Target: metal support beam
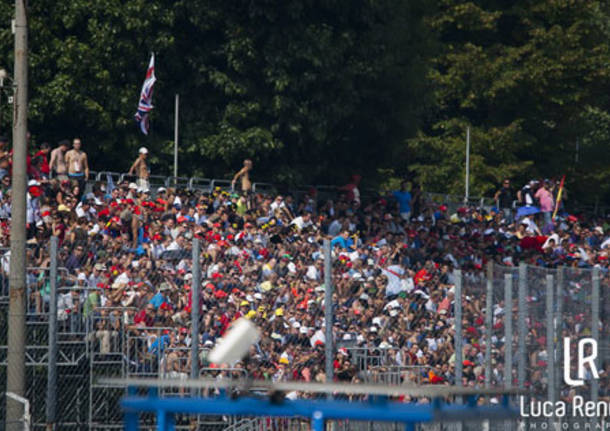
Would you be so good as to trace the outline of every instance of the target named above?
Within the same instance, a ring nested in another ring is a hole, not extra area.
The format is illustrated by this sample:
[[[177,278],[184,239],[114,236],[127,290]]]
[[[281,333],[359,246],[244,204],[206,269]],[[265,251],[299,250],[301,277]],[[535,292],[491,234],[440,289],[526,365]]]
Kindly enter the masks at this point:
[[[458,388],[462,386],[463,368],[463,344],[462,321],[462,274],[461,270],[457,269],[454,271],[455,283],[455,297],[454,302],[455,324],[455,374],[456,372],[455,380],[455,384]]]
[[[323,415],[321,411],[314,411],[311,421],[311,427],[312,431],[324,431],[325,427],[325,424]]]
[[[199,239],[197,238],[193,238],[192,247],[192,275],[191,296],[192,294],[191,309],[191,378],[195,379],[199,377],[199,332],[200,308],[200,295],[201,285],[200,278],[201,270],[200,272]]]
[[[512,374],[513,362],[512,353],[513,331],[513,327],[512,323],[513,317],[512,308],[513,310],[512,289],[512,274],[505,274],[504,281],[505,325],[505,350],[504,385],[505,389],[511,389],[512,385]]]
[[[493,261],[489,261],[487,264],[486,297],[485,318],[485,325],[486,329],[485,334],[485,388],[491,388],[491,375],[492,371],[491,366],[491,348],[493,317],[493,286],[494,280]]]
[[[120,402],[124,410],[131,413],[156,412],[161,410],[167,413],[196,414],[210,414],[236,416],[303,417],[313,418],[316,412],[320,412],[322,421],[345,419],[360,421],[398,422],[407,423],[428,422],[436,420],[453,421],[475,419],[489,419],[498,420],[515,419],[519,417],[519,411],[505,402],[499,405],[488,406],[445,404],[440,408],[436,408],[431,404],[417,404],[394,402],[377,404],[364,401],[356,402],[329,400],[285,400],[279,404],[268,399],[245,397],[234,400],[227,397],[206,398],[198,397],[183,398],[127,397]]]
[[[518,281],[518,355],[518,389],[525,389],[526,369],[526,364],[527,358],[526,349],[527,327],[526,329],[527,306],[527,302],[526,298],[527,294],[527,268],[526,264],[522,262],[519,266]]]
[[[334,353],[333,338],[333,308],[332,269],[332,257],[330,240],[325,239],[323,244],[324,248],[324,275],[325,297],[324,301],[325,313],[325,366],[326,382],[333,382],[334,367],[333,366]]]
[[[49,279],[50,289],[49,312],[48,347],[48,359],[47,390],[46,407],[47,429],[48,431],[55,429],[56,417],[56,405],[57,393],[56,389],[57,377],[57,358],[58,354],[57,343],[57,257],[58,237],[52,236],[50,240],[50,262]]]

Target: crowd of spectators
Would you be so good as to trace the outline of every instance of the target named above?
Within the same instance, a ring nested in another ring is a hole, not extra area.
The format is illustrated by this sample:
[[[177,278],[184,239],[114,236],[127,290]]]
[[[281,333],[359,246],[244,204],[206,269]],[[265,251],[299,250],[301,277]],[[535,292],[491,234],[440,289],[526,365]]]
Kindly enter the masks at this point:
[[[54,235],[60,240],[58,255],[62,288],[58,305],[60,321],[68,321],[75,332],[89,320],[105,350],[120,331],[128,331],[137,340],[132,348],[147,358],[165,355],[164,370],[181,376],[191,369],[185,352],[191,342],[192,239],[200,238],[202,271],[200,339],[202,367],[208,365],[204,352],[214,346],[235,319],[244,316],[263,328],[263,339],[252,349],[247,362],[232,364],[258,379],[324,381],[324,299],[323,239],[332,239],[333,332],[337,348],[334,360],[335,380],[355,383],[366,378],[361,367],[370,365],[365,355],[376,355],[379,367],[421,366],[417,371],[401,375],[401,381],[441,384],[455,384],[454,320],[455,282],[453,269],[460,269],[469,277],[481,277],[488,261],[508,267],[524,262],[541,267],[600,268],[603,290],[609,288],[610,218],[590,215],[572,216],[562,209],[552,221],[548,205],[550,182],[533,182],[517,193],[503,189],[496,195],[497,205],[491,208],[461,207],[449,212],[447,205],[428,202],[418,187],[403,183],[398,190],[375,196],[363,196],[357,175],[332,198],[320,198],[314,188],[304,195],[252,193],[249,189],[251,164],[250,160],[233,180],[242,179],[241,193],[217,188],[210,191],[165,188],[149,189],[144,148],[131,170],[142,174],[132,182],[86,182],[78,171],[53,172],[57,157],[49,169],[46,145],[34,158],[37,169],[30,169],[27,200],[27,238],[29,266],[44,269],[28,273],[28,312],[43,314],[48,310],[49,239]],[[465,343],[463,359],[465,385],[483,383],[485,340],[485,292],[463,289]],[[2,165],[5,150],[0,148],[0,246],[8,248],[10,232],[10,165]],[[500,334],[506,306],[499,300],[493,315],[493,382],[499,384],[504,378],[501,358],[505,341]],[[84,171],[89,168],[77,142],[71,165]],[[135,371],[153,373],[161,370],[144,366],[137,355],[129,358]],[[539,205],[543,210],[517,218],[519,207]],[[564,330],[585,332],[585,325],[566,320]],[[9,254],[4,251],[2,269],[7,274]],[[58,151],[68,153],[69,141],[61,141]],[[539,366],[539,355],[533,355],[531,367]],[[534,332],[536,321],[526,322]]]

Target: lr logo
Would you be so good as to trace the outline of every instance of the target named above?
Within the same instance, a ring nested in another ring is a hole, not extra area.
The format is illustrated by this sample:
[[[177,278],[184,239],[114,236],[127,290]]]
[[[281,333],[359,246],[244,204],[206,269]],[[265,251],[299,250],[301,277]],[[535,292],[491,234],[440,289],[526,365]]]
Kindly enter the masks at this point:
[[[567,336],[564,340],[564,379],[565,383],[571,386],[580,386],[584,385],[584,381],[585,369],[584,364],[587,363],[594,378],[598,380],[599,376],[595,363],[595,359],[597,358],[598,348],[596,340],[592,338],[584,338],[579,341],[578,346],[578,364],[577,371],[578,379],[572,380],[570,373],[571,356],[570,355],[570,338]],[[591,344],[591,354],[585,357],[585,345]]]

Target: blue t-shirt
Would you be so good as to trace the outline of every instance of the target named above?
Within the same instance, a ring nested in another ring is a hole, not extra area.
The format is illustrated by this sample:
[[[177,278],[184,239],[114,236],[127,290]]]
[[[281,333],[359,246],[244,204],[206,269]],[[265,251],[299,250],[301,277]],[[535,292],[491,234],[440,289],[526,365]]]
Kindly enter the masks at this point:
[[[151,304],[157,309],[159,309],[159,308],[163,302],[167,301],[166,300],[162,293],[160,291],[153,296],[149,302]]]
[[[411,211],[410,200],[411,202],[411,194],[407,191],[394,191],[393,194],[394,198],[398,201],[400,210],[400,213],[410,213]]]
[[[352,238],[348,238],[347,240],[341,236],[336,236],[331,242],[331,247],[334,248],[336,244],[339,244],[341,248],[346,249],[349,251],[353,251],[351,247],[354,243],[354,242]]]
[[[170,343],[170,339],[169,335],[165,334],[164,334],[151,343],[150,348],[149,346],[148,352],[154,354],[159,355],[163,353],[166,347],[168,347]]]

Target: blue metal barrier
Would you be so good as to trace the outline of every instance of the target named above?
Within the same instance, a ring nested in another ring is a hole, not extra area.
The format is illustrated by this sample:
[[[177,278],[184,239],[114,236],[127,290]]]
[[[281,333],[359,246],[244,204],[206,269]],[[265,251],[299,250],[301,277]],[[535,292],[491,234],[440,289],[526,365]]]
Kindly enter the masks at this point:
[[[510,405],[509,395],[503,395],[501,404],[486,406],[477,405],[477,395],[468,395],[464,404],[448,404],[440,398],[434,398],[431,403],[408,403],[391,401],[386,397],[380,396],[372,397],[367,401],[311,400],[276,400],[265,397],[245,397],[234,399],[223,394],[214,398],[193,397],[189,398],[169,397],[160,398],[156,390],[149,391],[148,396],[137,396],[137,388],[129,386],[128,396],[120,402],[124,411],[125,431],[138,431],[139,415],[143,413],[155,413],[157,420],[157,429],[161,431],[171,431],[175,429],[174,414],[196,414],[239,416],[290,417],[309,418],[313,431],[323,431],[327,420],[342,420],[396,422],[405,423],[405,430],[413,430],[416,423],[438,421],[489,420],[500,420],[519,418],[519,411]]]

